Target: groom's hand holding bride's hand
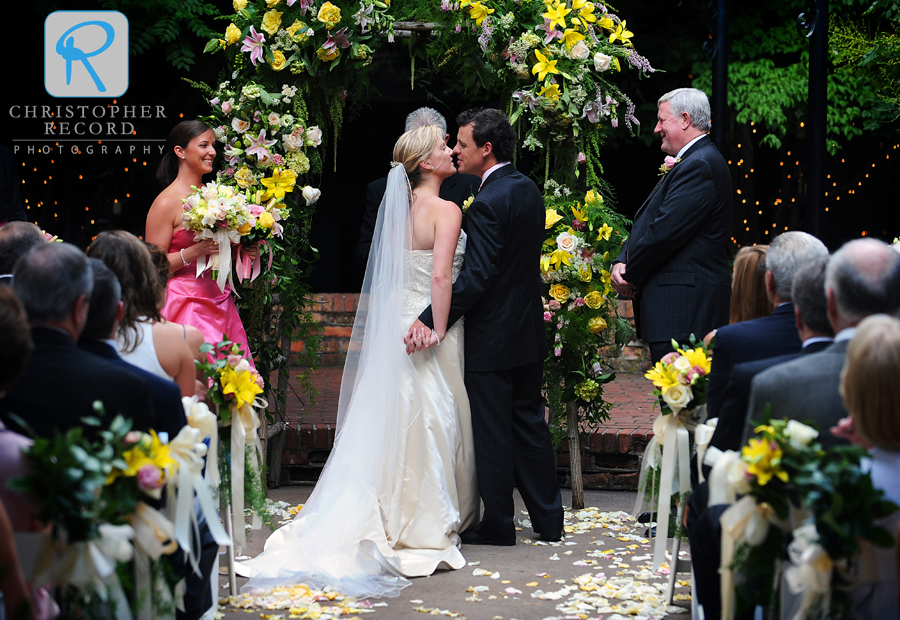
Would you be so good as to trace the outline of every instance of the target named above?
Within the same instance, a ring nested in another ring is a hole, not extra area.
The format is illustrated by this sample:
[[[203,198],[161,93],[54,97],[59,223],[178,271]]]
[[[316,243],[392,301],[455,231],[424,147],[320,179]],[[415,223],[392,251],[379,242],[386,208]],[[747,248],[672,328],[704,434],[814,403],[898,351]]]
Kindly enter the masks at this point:
[[[433,331],[417,319],[410,328],[403,340],[407,350],[408,355],[418,352],[425,348],[429,347],[433,344],[439,344],[439,340]]]

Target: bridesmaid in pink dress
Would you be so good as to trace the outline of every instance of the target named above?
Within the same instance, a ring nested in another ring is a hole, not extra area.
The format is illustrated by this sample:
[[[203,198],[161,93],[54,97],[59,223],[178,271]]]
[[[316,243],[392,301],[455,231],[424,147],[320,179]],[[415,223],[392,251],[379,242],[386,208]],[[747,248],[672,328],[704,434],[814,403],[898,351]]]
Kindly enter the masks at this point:
[[[182,227],[183,200],[192,192],[191,186],[201,187],[203,175],[212,173],[215,154],[215,139],[213,131],[201,121],[191,120],[178,123],[170,133],[165,154],[157,169],[157,177],[165,188],[152,204],[146,220],[146,239],[166,251],[172,276],[167,285],[166,302],[161,314],[166,320],[196,327],[202,332],[206,341],[214,345],[223,340],[223,335],[243,348],[252,366],[247,338],[228,285],[223,293],[212,278],[210,270],[205,271],[200,277],[196,277],[196,262],[199,257],[219,252],[214,240],[194,241],[194,233]],[[254,247],[251,255],[259,251]]]

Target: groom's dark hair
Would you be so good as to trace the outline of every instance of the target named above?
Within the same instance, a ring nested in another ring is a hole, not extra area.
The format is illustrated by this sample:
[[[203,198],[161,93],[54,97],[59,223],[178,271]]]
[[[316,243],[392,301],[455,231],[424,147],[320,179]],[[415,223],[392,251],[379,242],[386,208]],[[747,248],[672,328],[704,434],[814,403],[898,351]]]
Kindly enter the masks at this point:
[[[512,161],[514,151],[516,143],[516,134],[506,115],[499,110],[490,108],[475,108],[463,112],[457,116],[457,122],[460,127],[472,124],[474,141],[479,148],[490,141],[492,149],[498,163]]]

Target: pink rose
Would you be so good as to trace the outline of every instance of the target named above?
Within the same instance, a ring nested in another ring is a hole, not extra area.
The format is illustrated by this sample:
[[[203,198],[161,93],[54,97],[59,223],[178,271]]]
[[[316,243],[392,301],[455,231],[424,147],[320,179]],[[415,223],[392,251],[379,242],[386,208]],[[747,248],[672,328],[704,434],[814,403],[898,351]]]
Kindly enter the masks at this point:
[[[137,473],[137,479],[139,487],[144,492],[149,494],[153,491],[160,489],[164,483],[161,470],[153,464],[148,463],[141,468]]]
[[[221,109],[224,114],[230,114],[233,110],[233,100],[230,99],[221,103]]]
[[[552,313],[548,311],[549,312],[544,312],[544,321],[547,322],[551,322],[552,320],[553,315]]]
[[[274,165],[279,166],[283,166],[284,164],[284,160],[282,155],[278,154],[273,154],[272,158]]]
[[[254,381],[258,387],[263,388],[265,387],[263,378],[258,374],[257,373],[254,377]]]
[[[693,366],[692,369],[701,377],[705,375],[706,373],[704,369],[698,366]]]
[[[131,431],[124,437],[123,443],[126,447],[137,443],[142,439],[142,433],[139,431]]]
[[[667,170],[671,170],[675,165],[677,162],[676,158],[673,157],[669,155],[665,157],[664,161],[664,165]]]
[[[227,360],[226,362],[229,367],[233,368],[237,366],[242,360],[242,356],[231,354],[227,356]]]
[[[561,303],[554,299],[549,301],[548,306],[551,310],[559,310],[561,307]]]
[[[666,365],[670,365],[674,363],[680,356],[680,354],[676,352],[670,352],[663,357],[661,361]]]

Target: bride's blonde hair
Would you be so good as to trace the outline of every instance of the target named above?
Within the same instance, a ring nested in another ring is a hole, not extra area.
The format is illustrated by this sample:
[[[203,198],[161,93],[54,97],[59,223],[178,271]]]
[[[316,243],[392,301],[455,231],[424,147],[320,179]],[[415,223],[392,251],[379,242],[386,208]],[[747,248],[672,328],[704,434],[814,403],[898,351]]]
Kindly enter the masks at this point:
[[[445,136],[444,130],[436,125],[428,125],[405,132],[398,140],[393,151],[393,159],[403,165],[412,188],[418,187],[422,180],[422,170],[418,164],[426,159],[431,153],[436,143],[443,140]]]

